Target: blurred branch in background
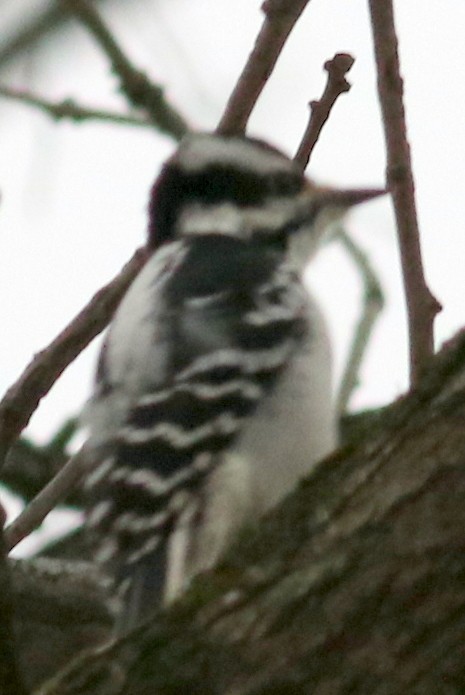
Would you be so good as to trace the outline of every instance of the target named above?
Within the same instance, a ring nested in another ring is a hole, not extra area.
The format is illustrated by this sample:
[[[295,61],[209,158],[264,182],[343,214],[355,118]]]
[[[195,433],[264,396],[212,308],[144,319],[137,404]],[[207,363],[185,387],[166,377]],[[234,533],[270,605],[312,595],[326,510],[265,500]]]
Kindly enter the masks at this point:
[[[109,60],[113,71],[120,78],[121,90],[133,106],[141,108],[145,111],[159,131],[177,139],[186,133],[189,128],[185,118],[165,99],[163,89],[158,85],[152,82],[145,73],[135,68],[92,4],[86,0],[59,0],[62,6],[70,13],[80,20],[97,42],[102,50]]]
[[[0,44],[0,68],[3,68],[6,64],[28,52],[32,49],[50,32],[52,32],[59,28],[67,19],[66,12],[55,2],[48,2],[40,12],[28,14],[22,6],[19,13],[17,22],[12,28],[11,33],[3,31],[4,38]],[[14,2],[18,8],[19,4],[16,0],[10,0],[10,6]]]
[[[11,447],[0,475],[0,482],[7,486],[13,493],[20,496],[27,502],[40,492],[61,469],[69,457],[68,448],[69,442],[75,433],[77,428],[78,422],[76,418],[71,418],[63,423],[59,430],[46,445],[40,446],[24,437],[19,438]],[[67,501],[71,505],[78,503],[79,497],[73,490],[72,495]]]
[[[159,131],[178,139],[185,133],[188,127],[182,115],[165,99],[163,89],[149,79],[147,75],[134,67],[98,13],[95,6],[112,3],[100,1],[87,2],[83,0],[57,0],[24,22],[25,8],[20,16],[21,21],[8,38],[0,46],[0,68],[12,60],[31,50],[50,32],[56,31],[73,16],[77,17],[92,35],[110,61],[113,71],[120,78],[122,92],[133,106],[144,111],[146,115],[130,113],[126,114],[114,114],[87,107],[82,107],[69,100],[55,104],[40,97],[7,87],[2,88],[2,94],[36,106],[46,111],[55,118],[69,118],[74,120],[93,119],[105,120],[134,125],[155,125]]]
[[[349,235],[343,227],[339,226],[333,238],[340,242],[355,266],[358,275],[361,279],[363,286],[363,293],[362,308],[359,320],[353,335],[346,363],[337,394],[337,411],[340,417],[345,413],[352,394],[359,384],[359,376],[360,368],[374,328],[375,323],[383,309],[385,301],[382,287],[379,279],[371,264],[368,256],[361,248]]]
[[[45,38],[61,29],[69,20],[69,14],[58,0],[42,1],[39,9],[35,6],[29,7],[30,3],[16,0],[3,0],[1,10],[4,15],[13,14],[13,20],[10,16],[10,27],[2,26],[2,31],[0,35],[0,70],[16,59],[32,51],[43,42]],[[115,0],[93,0],[94,5],[108,5],[115,4]]]
[[[101,110],[85,107],[76,103],[71,99],[67,99],[60,102],[53,102],[25,90],[16,89],[6,86],[0,85],[0,96],[13,100],[38,109],[44,112],[55,120],[71,120],[77,122],[81,122],[85,120],[95,120],[109,123],[153,128],[153,124],[148,118],[141,114],[125,114]]]

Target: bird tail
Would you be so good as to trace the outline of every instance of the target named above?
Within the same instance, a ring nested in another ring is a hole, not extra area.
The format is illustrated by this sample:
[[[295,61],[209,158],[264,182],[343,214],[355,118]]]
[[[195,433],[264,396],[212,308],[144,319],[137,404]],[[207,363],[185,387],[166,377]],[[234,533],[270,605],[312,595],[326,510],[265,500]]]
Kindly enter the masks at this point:
[[[163,606],[163,601],[166,577],[165,573],[166,563],[166,549],[162,545],[131,568],[130,576],[122,575],[117,583],[115,592],[118,597],[119,608],[114,628],[115,636],[121,637],[152,617],[154,613]]]

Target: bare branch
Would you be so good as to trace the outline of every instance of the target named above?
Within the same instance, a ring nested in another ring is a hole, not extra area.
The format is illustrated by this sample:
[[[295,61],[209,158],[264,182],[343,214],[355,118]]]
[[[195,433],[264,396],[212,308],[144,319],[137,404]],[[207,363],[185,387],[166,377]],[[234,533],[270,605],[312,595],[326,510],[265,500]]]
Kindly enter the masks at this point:
[[[414,184],[403,102],[403,83],[400,73],[397,38],[395,28],[392,0],[369,0],[378,78],[378,90],[382,113],[387,151],[387,178],[388,186],[392,194],[396,218],[407,307],[410,348],[410,368],[411,384],[416,384],[434,350],[433,327],[434,317],[442,309],[427,287],[424,277],[414,191]]]
[[[165,99],[163,89],[150,81],[146,74],[136,69],[124,53],[92,4],[86,0],[59,0],[66,9],[80,20],[94,37],[110,61],[114,73],[119,77],[123,93],[134,106],[143,108],[149,116],[153,124],[162,132],[178,140],[187,132],[188,126],[184,118]]]
[[[257,38],[253,49],[230,97],[225,110],[217,127],[217,132],[227,134],[244,133],[251,113],[262,91],[274,68],[278,58],[292,29],[310,0],[266,0],[261,7],[265,14],[265,19]]]
[[[360,320],[354,335],[338,396],[337,411],[341,415],[345,412],[350,396],[357,384],[359,370],[375,321],[384,304],[382,289],[366,255],[341,227],[334,237],[342,243],[348,255],[356,266],[364,286],[364,304]],[[310,118],[294,159],[304,171],[306,167],[323,128],[338,97],[351,89],[351,85],[344,77],[354,64],[354,58],[348,54],[341,53],[335,55],[332,59],[325,62],[324,67],[328,74],[326,86],[320,99],[310,102]]]
[[[153,128],[153,124],[148,118],[138,114],[124,114],[85,107],[81,106],[69,98],[60,102],[52,102],[30,92],[25,90],[16,89],[6,86],[0,86],[0,96],[20,102],[37,108],[56,120],[66,119],[78,122],[86,120],[96,120],[108,122],[115,124],[132,125]]]
[[[0,68],[19,56],[23,55],[32,49],[37,43],[40,40],[50,32],[54,31],[62,24],[64,17],[63,9],[53,3],[48,6],[43,8],[41,12],[23,12],[21,26],[15,34],[4,41],[0,49]]]
[[[337,99],[343,93],[349,91],[351,86],[345,78],[346,73],[350,70],[354,62],[354,58],[348,54],[341,53],[335,55],[332,59],[325,62],[324,67],[328,74],[327,81],[322,97],[318,100],[310,101],[311,115],[306,130],[294,159],[300,165],[303,171],[307,167],[310,157],[322,130]]]
[[[351,396],[358,383],[360,367],[376,321],[384,306],[384,297],[382,287],[366,253],[357,245],[341,226],[337,231],[335,237],[343,246],[349,257],[353,262],[363,283],[364,294],[362,312],[349,349],[348,357],[339,389],[337,400],[337,411],[341,417],[345,412]]]
[[[4,541],[7,552],[9,552],[40,525],[51,510],[66,497],[68,493],[80,480],[85,473],[86,459],[84,447],[68,461],[59,472],[38,494],[26,507],[23,511],[6,529],[4,533]]]
[[[122,297],[145,261],[146,255],[145,249],[139,249],[116,277],[108,284],[98,291],[87,305],[55,339],[48,347],[36,354],[21,376],[9,389],[0,403],[0,468],[2,467],[10,446],[28,423],[39,402],[47,393],[64,370],[91,341],[95,337],[106,327]]]

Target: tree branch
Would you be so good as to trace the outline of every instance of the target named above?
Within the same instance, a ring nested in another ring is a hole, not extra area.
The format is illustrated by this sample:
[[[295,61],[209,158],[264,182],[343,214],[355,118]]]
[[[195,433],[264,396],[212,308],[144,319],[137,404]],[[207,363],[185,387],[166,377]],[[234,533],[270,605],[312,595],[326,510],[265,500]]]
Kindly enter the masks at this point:
[[[79,19],[94,37],[101,48],[110,61],[114,73],[119,77],[123,93],[134,106],[143,108],[149,116],[153,124],[162,132],[178,140],[187,132],[188,126],[184,118],[165,99],[163,89],[150,81],[146,74],[136,69],[124,53],[92,4],[86,0],[59,0],[65,8]]]
[[[0,86],[0,96],[20,102],[37,108],[56,120],[66,119],[78,122],[86,120],[97,120],[117,124],[147,127],[153,127],[153,123],[144,116],[137,114],[124,114],[85,107],[81,106],[69,98],[60,102],[53,102],[45,99],[28,91],[16,89],[6,86]]]
[[[70,490],[79,483],[86,470],[86,459],[85,448],[81,450],[71,458],[56,475],[37,495],[5,530],[4,537],[5,547],[8,553],[19,543],[37,528],[38,528],[45,518],[67,495]]]
[[[341,94],[350,90],[351,86],[345,78],[346,73],[350,70],[354,62],[354,58],[348,54],[341,53],[335,55],[332,59],[325,62],[324,67],[328,74],[327,81],[322,97],[318,100],[314,100],[309,103],[311,112],[307,127],[294,159],[300,166],[302,171],[306,169],[313,150],[324,126],[337,99]]]
[[[65,369],[90,342],[105,328],[124,294],[145,261],[146,255],[145,249],[139,249],[116,277],[107,285],[97,292],[88,304],[55,339],[48,347],[36,354],[21,376],[10,388],[0,402],[0,468],[2,467],[10,447],[28,423],[41,398],[46,395],[55,382]]]
[[[17,57],[31,50],[36,43],[50,32],[58,28],[62,24],[64,17],[64,11],[54,3],[44,8],[40,13],[24,13],[20,28],[13,36],[8,38],[0,49],[0,68]]]
[[[46,558],[29,558],[25,560],[10,560],[8,564],[11,580],[15,617],[14,626],[17,637],[19,666],[26,685],[33,690],[70,662],[81,650],[102,642],[110,636],[113,619],[106,601],[108,586],[95,564],[81,561],[68,561]],[[12,695],[12,691],[0,689],[1,695]]]
[[[378,90],[382,113],[387,151],[387,180],[389,189],[392,194],[397,225],[404,285],[407,307],[410,350],[410,375],[412,384],[416,384],[434,350],[433,325],[435,315],[440,311],[441,307],[428,288],[424,277],[414,191],[414,184],[403,102],[403,83],[400,73],[397,38],[395,28],[392,0],[369,0],[378,78]]]
[[[353,240],[343,228],[339,227],[334,238],[340,242],[355,266],[362,281],[364,294],[361,315],[353,336],[337,397],[337,411],[340,416],[344,415],[351,396],[358,384],[360,367],[376,321],[384,306],[384,298],[382,288],[378,278],[371,265],[367,255]]]
[[[265,0],[262,6],[265,18],[252,51],[229,99],[224,112],[217,127],[217,132],[225,134],[244,133],[251,113],[262,91],[274,68],[287,39],[298,19],[310,0]]]
[[[3,468],[0,473],[0,482],[25,500],[30,501],[62,468],[69,457],[67,451],[70,440],[74,435],[79,425],[78,418],[71,418],[65,420],[57,431],[46,444],[39,445],[25,437],[18,438],[11,446]],[[79,491],[73,489],[71,494],[66,501],[73,506],[79,503]]]

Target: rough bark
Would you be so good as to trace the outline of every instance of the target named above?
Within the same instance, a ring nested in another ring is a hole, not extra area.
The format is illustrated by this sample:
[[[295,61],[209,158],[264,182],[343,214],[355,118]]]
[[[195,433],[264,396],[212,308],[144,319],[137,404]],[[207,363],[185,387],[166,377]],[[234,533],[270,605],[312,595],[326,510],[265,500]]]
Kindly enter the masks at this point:
[[[12,561],[10,567],[11,582],[14,590],[15,629],[20,669],[25,682],[29,688],[33,688],[54,674],[82,650],[105,640],[110,633],[112,619],[104,603],[105,589],[103,581],[93,566],[83,562],[66,562],[43,558],[25,561]]]
[[[258,529],[250,529],[215,572],[197,579],[183,601],[165,614],[158,615],[126,639],[83,654],[38,692],[42,695],[169,695],[178,694],[227,695],[333,695],[345,693],[375,694],[448,694],[465,693],[465,335],[463,331],[434,361],[416,391],[394,404],[361,440],[330,457]]]

